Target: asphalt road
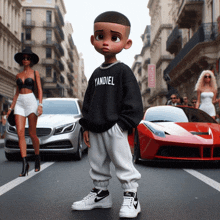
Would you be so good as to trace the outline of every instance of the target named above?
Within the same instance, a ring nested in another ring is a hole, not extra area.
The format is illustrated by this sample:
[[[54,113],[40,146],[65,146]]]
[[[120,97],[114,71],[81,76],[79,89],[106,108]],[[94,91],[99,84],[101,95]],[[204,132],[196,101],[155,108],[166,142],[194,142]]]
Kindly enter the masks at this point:
[[[93,186],[88,173],[89,169],[88,158],[86,154],[81,161],[70,161],[60,157],[54,158],[45,158],[42,162],[42,170],[38,173],[33,172],[34,166],[34,162],[31,157],[29,177],[18,177],[21,171],[21,161],[10,162],[5,159],[3,148],[0,148],[0,219],[3,220],[91,220],[115,220],[119,219],[118,214],[122,201],[123,193],[120,184],[115,175],[113,165],[112,168],[113,178],[111,179],[109,189],[113,198],[113,207],[110,209],[97,209],[89,211],[71,211],[71,206],[73,202],[81,199],[89,193]],[[147,163],[145,162],[139,165],[135,165],[142,175],[142,179],[139,182],[138,196],[141,204],[142,212],[136,219],[171,220],[192,220],[196,219],[203,220],[220,220],[220,168],[219,164],[207,163],[209,164],[181,163]]]

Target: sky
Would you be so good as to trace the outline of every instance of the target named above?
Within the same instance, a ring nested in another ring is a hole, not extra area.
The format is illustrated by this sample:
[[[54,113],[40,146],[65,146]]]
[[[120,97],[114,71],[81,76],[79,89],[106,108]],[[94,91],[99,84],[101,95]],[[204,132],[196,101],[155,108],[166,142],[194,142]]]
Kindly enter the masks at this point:
[[[90,38],[93,33],[93,23],[96,17],[100,14],[106,11],[117,11],[127,16],[131,23],[131,30],[129,38],[133,41],[132,47],[127,50],[123,50],[117,55],[117,59],[131,67],[134,61],[135,55],[140,54],[143,44],[141,36],[144,32],[146,25],[150,25],[150,20],[149,11],[147,7],[148,0],[112,0],[108,1],[104,0],[64,0],[65,6],[67,12],[65,16],[65,21],[69,21],[72,25],[73,29],[72,37],[75,45],[76,45],[78,52],[83,54],[85,76],[89,79],[94,70],[104,62],[104,57],[96,51],[90,42]]]

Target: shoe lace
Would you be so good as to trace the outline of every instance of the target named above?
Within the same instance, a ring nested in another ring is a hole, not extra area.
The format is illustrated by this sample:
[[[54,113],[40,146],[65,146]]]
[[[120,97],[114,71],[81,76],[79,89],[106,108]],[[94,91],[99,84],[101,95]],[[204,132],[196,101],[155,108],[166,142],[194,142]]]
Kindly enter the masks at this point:
[[[87,196],[83,198],[83,200],[87,200],[94,196],[96,193],[90,192]]]
[[[124,197],[124,198],[122,206],[131,206],[133,202],[134,198],[132,197]]]

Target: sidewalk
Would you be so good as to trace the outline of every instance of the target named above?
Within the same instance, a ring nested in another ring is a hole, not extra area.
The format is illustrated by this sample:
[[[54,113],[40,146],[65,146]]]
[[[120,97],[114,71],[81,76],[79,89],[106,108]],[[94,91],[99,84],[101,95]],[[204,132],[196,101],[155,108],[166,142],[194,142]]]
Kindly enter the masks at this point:
[[[4,139],[0,139],[0,148],[3,148],[4,146]]]

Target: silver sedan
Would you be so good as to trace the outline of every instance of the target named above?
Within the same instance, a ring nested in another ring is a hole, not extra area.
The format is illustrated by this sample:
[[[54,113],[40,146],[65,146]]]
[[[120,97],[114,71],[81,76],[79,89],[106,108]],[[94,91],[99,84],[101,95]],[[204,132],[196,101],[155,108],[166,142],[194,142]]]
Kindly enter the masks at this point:
[[[83,136],[82,129],[79,123],[79,119],[81,118],[81,108],[80,110],[81,103],[78,99],[70,98],[48,98],[43,100],[43,114],[38,118],[37,127],[37,135],[40,141],[40,154],[69,154],[74,156],[79,161],[82,157],[82,152],[87,149],[87,148],[83,140]],[[20,150],[18,144],[18,138],[16,130],[16,126],[11,126],[7,123],[5,142],[5,155],[8,160],[12,160],[16,159],[20,157]],[[25,133],[25,137],[27,145],[27,154],[34,154],[34,150],[32,144],[31,138],[29,137],[28,130],[28,121],[26,121]]]

